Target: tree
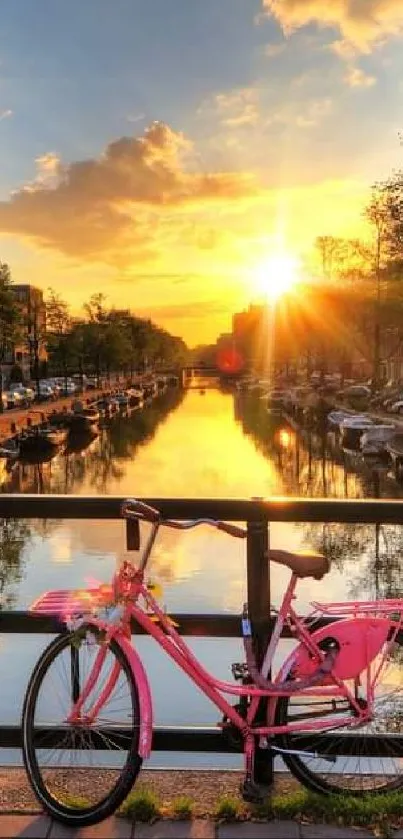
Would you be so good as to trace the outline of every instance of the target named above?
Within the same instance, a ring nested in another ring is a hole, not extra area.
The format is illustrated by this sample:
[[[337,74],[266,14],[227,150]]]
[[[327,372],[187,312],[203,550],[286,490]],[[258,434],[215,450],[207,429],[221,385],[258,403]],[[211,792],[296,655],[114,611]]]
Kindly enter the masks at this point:
[[[329,235],[323,235],[317,237],[315,241],[315,247],[318,252],[320,258],[323,278],[328,281],[332,279],[335,267],[338,266],[345,261],[347,250],[346,241]]]
[[[326,283],[334,282],[338,283],[349,284],[352,279],[356,280],[367,276],[369,255],[368,248],[360,239],[335,237],[330,235],[322,236],[315,238],[314,247],[320,259],[322,278]]]
[[[380,378],[381,344],[381,287],[382,267],[385,265],[390,252],[391,232],[391,216],[389,195],[383,183],[373,185],[370,200],[364,211],[364,216],[368,222],[372,231],[373,238],[372,249],[372,271],[376,286],[376,294],[374,304],[374,351],[372,387],[376,388],[379,384]]]
[[[149,366],[168,365],[184,363],[187,357],[188,350],[183,340],[170,334],[147,319],[139,318],[127,309],[107,309],[105,296],[101,293],[93,295],[84,306],[86,319],[71,321],[67,304],[60,296],[50,289],[47,304],[47,336],[48,348],[53,365],[62,367],[65,377],[69,367],[78,368],[83,378],[84,370],[95,374],[99,384],[102,374],[106,374],[109,378],[112,371],[133,375],[134,370],[145,370]]]
[[[84,354],[86,358],[92,366],[96,374],[98,387],[103,366],[106,336],[105,333],[105,324],[107,313],[105,305],[105,297],[102,293],[98,293],[91,296],[90,300],[84,305],[84,310],[87,316],[88,320],[83,329],[83,338]]]
[[[16,519],[0,519],[0,608],[9,607],[14,603],[15,597],[12,587],[21,580],[23,573],[23,553],[31,533],[29,525],[22,520]]]
[[[47,333],[57,335],[66,334],[70,327],[70,314],[68,305],[66,301],[62,299],[60,295],[50,288],[48,290],[49,297],[45,302],[46,310],[46,325]]]
[[[5,263],[0,263],[0,412],[3,412],[3,402],[2,398],[3,384],[3,377],[1,368],[7,354],[15,343],[19,336],[20,315],[13,292],[11,282],[11,274],[9,266]]]
[[[96,293],[91,296],[89,301],[83,306],[90,323],[95,323],[99,324],[105,322],[107,316],[107,312],[105,304],[107,299],[103,293]]]
[[[49,296],[45,303],[46,307],[46,336],[47,348],[51,363],[58,373],[62,372],[65,380],[65,388],[67,392],[67,380],[69,363],[74,357],[71,352],[69,339],[71,328],[71,322],[68,304],[52,289],[48,289]]]
[[[403,171],[397,171],[389,178],[382,182],[378,183],[375,187],[377,194],[382,200],[385,213],[387,255],[389,260],[398,260],[403,258]]]

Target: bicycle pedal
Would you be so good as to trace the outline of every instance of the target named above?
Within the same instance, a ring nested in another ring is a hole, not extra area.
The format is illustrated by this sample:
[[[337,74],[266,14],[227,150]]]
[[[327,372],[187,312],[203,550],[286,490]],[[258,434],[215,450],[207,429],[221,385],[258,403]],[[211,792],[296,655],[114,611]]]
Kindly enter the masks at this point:
[[[244,662],[236,662],[231,665],[232,674],[235,680],[239,681],[249,679],[249,673],[247,664]]]
[[[257,804],[263,804],[267,796],[268,789],[263,786],[261,786],[256,782],[252,780],[245,779],[240,785],[240,792],[244,801],[248,803]]]

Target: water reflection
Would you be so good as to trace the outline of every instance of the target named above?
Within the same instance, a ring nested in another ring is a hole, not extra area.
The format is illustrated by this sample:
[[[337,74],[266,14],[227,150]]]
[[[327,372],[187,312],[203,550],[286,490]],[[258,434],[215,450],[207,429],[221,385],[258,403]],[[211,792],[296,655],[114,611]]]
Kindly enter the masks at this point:
[[[24,567],[24,553],[25,549],[28,545],[30,536],[30,527],[24,520],[8,519],[0,519],[0,609],[9,608],[15,603],[17,595],[14,589],[22,579]]]
[[[115,415],[99,434],[77,437],[65,452],[36,462],[21,460],[14,463],[10,471],[3,470],[2,492],[44,494],[103,493],[124,476],[124,461],[131,461],[140,447],[150,441],[170,412],[176,409],[183,399],[183,392],[176,389],[161,395],[142,411]],[[110,522],[101,527],[99,522],[77,522],[73,525],[59,520],[41,519],[31,521],[1,520],[0,525],[0,604],[4,608],[21,604],[21,593],[28,587],[31,596],[23,597],[23,606],[27,605],[39,591],[48,587],[49,563],[70,565],[77,554],[81,557],[92,552],[95,557],[110,555],[114,562],[124,553],[124,528],[121,522]],[[31,536],[30,559],[37,565],[35,570],[28,564],[25,549]],[[66,588],[73,584],[66,580]]]
[[[292,427],[281,415],[274,416],[267,413],[265,401],[237,395],[234,400],[234,413],[236,420],[253,440],[258,450],[274,460],[282,479],[286,496],[339,498],[382,497],[403,497],[403,487],[396,482],[385,464],[365,461],[359,453],[347,452],[339,448],[332,434],[319,434]],[[347,589],[349,598],[392,598],[403,596],[403,591],[400,570],[403,541],[402,529],[398,526],[374,525],[301,524],[304,544],[326,554],[330,559],[334,568],[348,575]],[[355,569],[350,577],[351,565]]]
[[[298,431],[279,417],[267,414],[264,401],[208,389],[203,395],[196,389],[188,392],[169,390],[143,410],[114,416],[97,437],[78,438],[68,451],[40,464],[18,463],[3,483],[3,491],[11,492],[138,495],[143,496],[243,497],[280,495],[314,497],[382,497],[402,494],[402,490],[383,467],[372,466],[337,449],[331,438]],[[271,545],[291,549],[306,546],[325,551],[332,561],[333,572],[324,585],[305,581],[299,586],[303,609],[313,597],[342,599],[348,597],[396,596],[401,593],[397,569],[402,546],[399,528],[358,525],[294,525],[279,523],[271,527]],[[206,529],[183,536],[175,531],[164,531],[156,544],[152,574],[168,585],[167,603],[177,611],[238,611],[245,592],[245,560],[243,546]],[[116,564],[126,557],[124,523],[117,521],[41,521],[29,523],[33,534],[27,578],[19,583],[19,605],[24,605],[50,585],[52,577],[56,586],[83,585],[86,573],[107,580]],[[275,601],[280,598],[285,581],[281,569],[272,568],[272,594]]]
[[[171,411],[175,410],[183,399],[183,390],[171,389],[158,397],[143,410],[120,412],[111,417],[101,430],[99,435],[91,434],[77,436],[69,445],[65,452],[56,454],[40,461],[29,462],[20,460],[15,463],[11,472],[3,478],[2,491],[9,493],[45,493],[68,494],[79,493],[84,484],[88,492],[94,494],[102,494],[110,492],[111,483],[119,482],[125,471],[122,462],[134,458],[139,447],[148,443],[154,436],[159,425],[164,421]]]
[[[384,470],[373,469],[336,450],[331,440],[299,433],[280,418],[269,417],[261,400],[244,400],[223,391],[206,389],[204,395],[196,388],[188,392],[168,391],[146,408],[129,416],[117,415],[97,438],[77,441],[75,449],[38,465],[19,464],[5,476],[2,491],[127,495],[150,497],[240,497],[286,495],[353,497],[400,495],[402,491]],[[128,556],[135,561],[135,554],[126,554],[123,521],[59,521],[30,521],[30,532],[11,530],[3,548],[7,576],[3,591],[13,597],[12,607],[24,609],[45,589],[82,587],[88,577],[109,581],[117,563]],[[271,546],[293,550],[307,544],[327,551],[332,559],[332,570],[323,581],[300,580],[297,609],[306,615],[311,600],[338,600],[402,594],[398,571],[401,543],[398,527],[378,528],[378,540],[374,526],[302,526],[276,522],[270,529]],[[160,532],[149,574],[164,585],[163,603],[173,612],[218,613],[226,611],[239,614],[246,597],[245,544],[206,527],[184,534],[174,531]],[[216,713],[182,675],[173,673],[171,665],[147,638],[136,639],[151,679],[158,724],[216,722]],[[10,694],[0,698],[0,720],[19,713],[14,696],[22,697],[31,668],[46,639],[37,636],[9,636],[4,637],[0,651],[0,668],[7,669]],[[219,679],[228,676],[228,663],[242,655],[238,639],[225,641],[194,639],[192,646]],[[271,571],[271,598],[277,607],[289,577],[287,569],[273,564]],[[161,682],[170,684],[170,692],[160,691]]]

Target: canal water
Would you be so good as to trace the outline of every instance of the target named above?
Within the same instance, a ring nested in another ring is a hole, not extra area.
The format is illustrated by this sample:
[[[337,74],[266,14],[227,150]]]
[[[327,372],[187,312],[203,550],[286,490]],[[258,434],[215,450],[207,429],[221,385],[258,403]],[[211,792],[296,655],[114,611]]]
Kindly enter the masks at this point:
[[[263,400],[217,389],[169,389],[146,408],[114,417],[95,440],[40,464],[18,464],[4,476],[0,491],[10,493],[65,493],[85,496],[96,494],[159,497],[238,497],[292,495],[307,497],[398,497],[403,488],[392,478],[384,464],[365,464],[358,456],[341,452],[330,437],[324,439],[294,430],[284,419],[269,417]],[[88,578],[109,581],[118,563],[136,555],[125,552],[125,531],[123,522],[45,520],[0,522],[2,533],[0,552],[0,601],[3,609],[26,609],[39,594],[53,588],[82,588]],[[399,562],[403,540],[399,528],[358,525],[293,525],[280,523],[271,525],[270,540],[272,547],[325,549],[332,561],[331,573],[322,581],[304,580],[299,585],[298,608],[305,613],[311,600],[335,600],[402,595]],[[162,600],[169,612],[239,613],[246,598],[245,543],[205,527],[186,533],[170,530],[160,531],[148,575],[163,586]],[[218,720],[216,711],[149,639],[141,638],[135,640],[145,661],[152,687],[157,725],[212,724]],[[1,635],[0,640],[0,665],[3,681],[0,702],[0,722],[17,725],[24,691],[31,669],[48,638],[44,636]],[[190,644],[206,665],[219,677],[230,678],[230,663],[242,659],[241,645],[237,640],[193,639]],[[233,757],[199,756],[154,754],[151,765],[234,765]],[[272,602],[278,606],[289,572],[274,565],[271,572]],[[19,761],[20,756],[10,751],[1,760]],[[283,642],[281,655],[289,642]]]

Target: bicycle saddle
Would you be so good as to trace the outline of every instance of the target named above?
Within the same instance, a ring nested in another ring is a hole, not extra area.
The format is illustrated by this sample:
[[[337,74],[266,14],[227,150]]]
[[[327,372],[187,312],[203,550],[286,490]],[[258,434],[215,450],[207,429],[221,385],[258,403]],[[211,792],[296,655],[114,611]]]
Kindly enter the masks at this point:
[[[310,577],[319,580],[330,570],[330,564],[328,558],[322,555],[308,552],[290,553],[286,551],[276,550],[271,550],[269,556],[270,560],[274,561],[287,567],[300,578]]]

